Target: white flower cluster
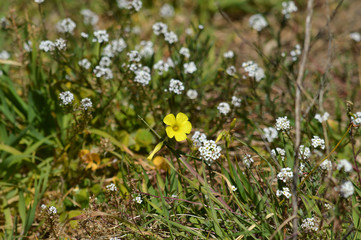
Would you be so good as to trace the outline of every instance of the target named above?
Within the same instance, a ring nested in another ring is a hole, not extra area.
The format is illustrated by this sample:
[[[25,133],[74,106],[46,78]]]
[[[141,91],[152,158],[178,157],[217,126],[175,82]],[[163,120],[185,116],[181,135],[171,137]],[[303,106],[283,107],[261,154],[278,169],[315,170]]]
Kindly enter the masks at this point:
[[[106,189],[110,192],[117,192],[118,190],[114,183],[112,183],[108,185],[107,184]]]
[[[197,98],[198,94],[198,92],[196,90],[190,89],[187,91],[187,95],[189,99],[193,100]]]
[[[140,62],[141,60],[141,56],[138,51],[134,50],[133,50],[129,52],[128,51],[127,55],[129,59],[129,61],[134,62]]]
[[[142,5],[142,1],[140,0],[117,0],[117,4],[119,8],[124,9],[133,10],[137,12],[141,9]]]
[[[189,58],[190,56],[190,50],[188,48],[182,47],[179,51],[179,53],[185,57],[185,58]]]
[[[169,68],[170,67],[168,63],[163,61],[164,60],[159,60],[158,62],[154,64],[153,68],[157,70],[157,72],[159,75],[163,75],[164,72],[168,72]]]
[[[169,92],[172,92],[178,95],[181,94],[184,89],[184,85],[183,84],[180,80],[172,79],[171,78],[169,88]]]
[[[62,106],[66,106],[72,104],[72,103],[74,100],[74,96],[70,91],[66,91],[61,93],[60,92],[59,97],[61,101],[60,105]]]
[[[281,158],[283,162],[284,161],[286,153],[286,151],[284,149],[280,148],[277,147],[276,149],[272,149],[271,152],[271,156],[276,157],[278,154]]]
[[[138,50],[140,55],[143,57],[149,57],[153,55],[154,51],[153,46],[153,42],[149,41],[141,41],[139,45],[136,46],[136,50]]]
[[[264,128],[263,131],[264,131],[264,135],[268,142],[274,142],[272,141],[278,137],[278,132],[275,128],[271,127],[267,127],[269,128]]]
[[[258,82],[264,78],[265,76],[264,70],[255,63],[252,61],[242,62],[242,67],[243,67],[245,72],[247,73],[249,77],[254,77],[257,82]]]
[[[142,68],[142,69],[135,71],[135,75],[134,82],[137,82],[144,86],[148,85],[151,80],[151,76],[149,68],[145,67]]]
[[[299,170],[298,168],[299,171],[297,172],[301,175],[304,173],[305,165],[304,163],[300,163]]]
[[[199,151],[202,159],[207,163],[205,164],[211,165],[212,162],[218,159],[221,155],[221,147],[216,144],[213,140],[207,140],[203,142],[203,146],[199,147]]]
[[[230,112],[231,109],[229,104],[225,102],[221,102],[217,107],[217,108],[221,114],[226,115]]]
[[[306,232],[317,232],[319,229],[319,224],[320,222],[318,218],[313,217],[311,218],[307,218],[302,221],[301,228]]]
[[[317,120],[321,123],[328,120],[329,116],[330,116],[328,112],[326,112],[321,116],[320,114],[316,114],[315,117],[316,121]]]
[[[78,62],[79,66],[83,68],[88,70],[91,66],[91,62],[87,59],[85,58],[83,59]]]
[[[83,15],[84,20],[84,24],[89,24],[93,26],[94,26],[98,23],[99,19],[99,16],[90,10],[88,9],[84,9],[80,11],[81,15]]]
[[[54,42],[53,42],[49,40],[44,40],[46,41],[41,41],[39,47],[39,49],[45,52],[50,52],[55,50],[55,46]]]
[[[93,72],[96,76],[98,78],[104,77],[107,81],[108,80],[113,78],[113,73],[111,69],[106,67],[98,66],[96,66],[93,71]]]
[[[185,63],[184,64],[184,72],[187,74],[191,74],[197,71],[197,68],[194,62],[192,61],[193,62]]]
[[[170,18],[174,16],[174,7],[172,5],[165,3],[160,9],[160,16],[164,18]]]
[[[315,148],[321,147],[321,149],[325,149],[325,143],[324,139],[321,139],[321,138],[317,136],[313,136],[312,140],[311,138],[312,146]]]
[[[10,58],[10,54],[5,50],[2,50],[0,53],[0,59],[5,60],[9,59]]]
[[[350,33],[349,37],[356,42],[360,42],[361,40],[361,34],[357,32],[352,32],[354,33]]]
[[[340,187],[340,193],[342,197],[347,198],[353,195],[354,193],[354,189],[353,185],[351,181],[347,181],[343,183]]]
[[[254,161],[251,155],[247,154],[245,154],[245,156],[243,158],[243,162],[248,169],[254,162]]]
[[[153,24],[152,28],[155,35],[166,34],[168,30],[168,26],[164,23],[160,22],[155,22],[157,23]]]
[[[57,214],[57,210],[56,207],[52,206],[50,206],[48,210],[48,211],[50,215],[54,215]]]
[[[165,41],[169,43],[170,44],[172,44],[178,42],[178,36],[172,31],[168,32],[167,31],[164,35],[164,37]]]
[[[75,22],[71,19],[70,18],[66,18],[57,23],[56,27],[58,32],[62,33],[66,33],[73,34],[76,27],[76,26]]]
[[[195,131],[192,137],[192,140],[195,146],[198,147],[202,146],[205,141],[207,141],[207,138],[205,134],[200,132],[201,131]]]
[[[224,58],[228,59],[232,59],[234,56],[234,52],[230,50],[228,51],[223,54],[223,55]]]
[[[193,62],[185,63],[184,64],[184,72],[187,74],[191,74],[197,71],[197,68],[194,62],[192,61]]]
[[[342,169],[346,172],[351,172],[353,171],[353,167],[351,163],[347,160],[345,159],[341,159],[343,160],[340,160],[337,166],[337,170],[341,170]]]
[[[332,162],[329,160],[328,159],[324,160],[320,165],[320,168],[325,171],[331,171],[332,169]]]
[[[292,59],[293,62],[297,61],[299,56],[302,54],[301,46],[298,44],[294,47],[296,48],[290,51],[290,55]]]
[[[286,167],[288,168],[282,168],[280,172],[278,173],[277,177],[278,179],[284,181],[282,182],[287,182],[289,180],[293,177],[293,173],[291,169],[292,168]]]
[[[63,50],[67,49],[66,48],[66,41],[62,38],[58,38],[60,39],[56,39],[55,43],[54,43],[56,48],[60,51]]]
[[[240,107],[241,105],[242,99],[235,96],[232,96],[232,100],[231,101],[232,105],[234,105],[236,107]]]
[[[120,53],[127,47],[126,41],[125,43],[124,39],[120,38],[121,39],[114,40],[112,41],[104,47],[102,54],[103,55],[107,56],[111,58]]]
[[[249,23],[250,27],[254,29],[259,32],[263,29],[268,26],[268,24],[265,18],[260,14],[254,14],[256,15],[252,15],[249,19]]]
[[[278,131],[283,130],[281,131],[286,131],[290,129],[290,122],[287,118],[287,116],[283,117],[280,117],[276,119],[276,124],[275,126]]]
[[[106,42],[110,41],[109,40],[109,36],[106,30],[96,30],[98,31],[94,31],[93,36],[94,34],[94,37],[92,41],[95,42],[101,43]]]
[[[354,114],[354,116],[351,116],[351,120],[354,124],[359,125],[361,124],[361,112],[356,112],[358,113]]]
[[[134,197],[136,198],[132,200],[136,202],[139,204],[141,204],[143,201],[141,197],[142,196],[136,196],[138,197]]]
[[[40,4],[44,2],[44,0],[34,0],[34,2]]]
[[[288,199],[292,196],[288,187],[283,187],[282,190],[277,190],[276,194],[278,198],[279,197],[283,195]]]
[[[297,12],[298,10],[297,6],[295,5],[294,1],[290,1],[286,2],[282,2],[282,8],[283,6],[282,13],[285,17],[287,19],[288,19],[292,16],[290,14],[294,12]]]
[[[87,98],[83,98],[85,99],[82,99],[80,103],[82,108],[82,109],[87,110],[91,108],[92,108],[92,103],[91,99]]]
[[[232,66],[227,67],[226,72],[229,76],[234,76],[236,72],[236,68],[232,65]]]
[[[100,59],[99,64],[99,66],[104,67],[109,67],[111,63],[112,62],[110,58],[106,56],[104,56]]]
[[[305,145],[300,145],[299,150],[299,158],[304,159],[302,160],[306,160],[310,158],[311,154],[310,148],[308,147],[303,146]]]

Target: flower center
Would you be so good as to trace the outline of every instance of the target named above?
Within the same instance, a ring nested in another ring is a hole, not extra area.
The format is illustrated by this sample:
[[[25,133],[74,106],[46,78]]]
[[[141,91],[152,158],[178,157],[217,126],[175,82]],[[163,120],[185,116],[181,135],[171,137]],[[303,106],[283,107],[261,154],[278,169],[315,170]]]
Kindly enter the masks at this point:
[[[175,131],[178,131],[179,129],[178,125],[174,125],[173,127],[172,125],[172,129]]]

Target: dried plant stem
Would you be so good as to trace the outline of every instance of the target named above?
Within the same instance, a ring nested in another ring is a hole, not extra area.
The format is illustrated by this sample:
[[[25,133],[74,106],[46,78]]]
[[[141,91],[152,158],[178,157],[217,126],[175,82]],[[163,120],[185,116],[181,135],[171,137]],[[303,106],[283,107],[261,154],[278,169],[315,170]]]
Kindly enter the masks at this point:
[[[298,206],[297,185],[298,179],[298,167],[299,165],[298,152],[301,141],[301,89],[297,86],[302,86],[306,62],[309,49],[310,45],[311,35],[311,20],[313,12],[313,0],[308,0],[307,9],[306,24],[304,44],[303,50],[304,49],[300,65],[296,82],[297,83],[295,101],[295,122],[296,138],[294,152],[295,150],[295,156],[293,172],[292,197],[293,221],[293,239],[297,239],[298,229],[298,220],[297,216]]]

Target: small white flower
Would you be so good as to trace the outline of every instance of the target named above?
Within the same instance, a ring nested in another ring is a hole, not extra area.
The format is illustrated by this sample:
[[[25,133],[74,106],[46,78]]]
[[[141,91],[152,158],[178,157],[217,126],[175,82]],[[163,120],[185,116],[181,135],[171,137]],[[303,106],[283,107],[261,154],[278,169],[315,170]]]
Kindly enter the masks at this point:
[[[190,56],[190,52],[188,48],[182,47],[179,51],[179,53],[185,57],[185,58],[189,58]]]
[[[166,32],[164,35],[165,41],[169,43],[170,44],[172,44],[178,42],[178,37],[175,33],[171,31],[172,32]]]
[[[188,63],[184,63],[184,72],[187,74],[191,74],[197,71],[197,68],[194,62],[190,62]]]
[[[176,194],[172,194],[171,197],[174,198],[178,198],[178,195]]]
[[[138,51],[134,50],[132,51],[131,51],[127,53],[129,60],[129,61],[134,62],[140,62],[141,60],[141,56]]]
[[[0,59],[5,60],[9,59],[10,58],[10,54],[5,50],[4,50],[0,52]]]
[[[221,114],[226,115],[230,112],[231,109],[228,103],[224,102],[223,102],[219,104],[217,108]]]
[[[329,160],[328,159],[324,160],[320,165],[320,168],[325,171],[331,171],[332,169],[332,162]]]
[[[204,28],[205,27],[201,24],[199,24],[198,27],[198,29],[203,30]]]
[[[169,68],[169,64],[165,62],[162,60],[159,61],[155,64],[154,64],[153,68],[156,69],[159,75],[163,75],[163,73],[168,72]]]
[[[230,66],[226,69],[226,73],[231,76],[234,76],[236,72],[236,68],[234,66]]]
[[[198,94],[198,92],[196,90],[190,89],[187,91],[187,95],[189,99],[193,100],[197,98]]]
[[[27,52],[32,52],[32,42],[29,40],[23,44],[24,50]]]
[[[286,131],[290,129],[290,122],[287,118],[287,116],[283,117],[280,117],[276,119],[276,124],[275,126],[278,131],[283,130],[281,131]]]
[[[232,96],[232,102],[231,100],[232,105],[234,105],[236,107],[240,107],[241,105],[242,99],[235,96]]]
[[[286,153],[286,151],[284,149],[280,148],[277,147],[276,149],[272,149],[271,151],[271,155],[274,157],[278,156],[277,155],[281,156],[282,161],[284,161]]]
[[[126,41],[125,43],[124,39],[120,38],[121,39],[114,40],[112,41],[104,47],[102,54],[102,55],[107,56],[111,58],[122,52],[127,46]]]
[[[359,125],[361,124],[361,112],[355,112],[357,113],[353,114],[355,116],[351,116],[351,120],[354,124]]]
[[[41,207],[42,210],[44,210],[48,207],[44,204],[42,204]]]
[[[56,39],[55,43],[54,43],[56,47],[59,51],[67,49],[66,48],[66,41],[62,38],[58,38],[60,39]]]
[[[145,69],[140,69],[142,70],[137,70],[135,73],[136,75],[134,79],[134,82],[137,82],[144,86],[148,85],[151,80],[151,76],[148,70],[147,72]]]
[[[89,36],[90,35],[84,32],[80,32],[82,33],[80,34],[82,38],[87,39]]]
[[[291,18],[290,17],[290,14],[294,12],[297,12],[298,10],[297,6],[295,5],[294,1],[291,1],[287,2],[282,2],[282,8],[283,6],[282,13],[285,17],[287,19]]]
[[[251,27],[252,28],[259,32],[263,29],[268,26],[268,24],[265,18],[260,14],[254,14],[256,15],[252,15],[249,19],[249,24]]]
[[[278,137],[278,132],[275,128],[271,127],[267,127],[269,128],[264,128],[263,131],[264,131],[264,135],[268,142],[274,142],[272,141]]]
[[[361,34],[357,32],[352,32],[354,33],[350,33],[349,37],[356,42],[360,42],[361,40]]]
[[[172,92],[178,95],[181,94],[184,89],[184,85],[183,84],[180,80],[172,79],[171,78],[169,88],[169,92]]]
[[[231,187],[231,189],[234,193],[237,189],[233,184]]]
[[[85,58],[83,59],[78,62],[79,66],[83,68],[88,70],[91,66],[91,64],[89,60]]]
[[[57,211],[56,207],[52,206],[50,206],[48,210],[48,211],[50,215],[54,215],[58,212]]]
[[[160,22],[155,23],[152,27],[153,31],[155,35],[166,34],[168,30],[168,26],[164,23]]]
[[[136,46],[136,50],[138,50],[141,56],[144,57],[149,57],[153,55],[154,51],[153,46],[153,42],[149,41],[142,41],[139,43],[141,44]]]
[[[52,41],[48,40],[44,40],[46,41],[41,41],[39,47],[39,49],[45,51],[43,52],[48,52],[56,50],[55,49],[55,45]]]
[[[230,50],[228,51],[223,54],[224,58],[230,59],[234,57],[234,52]]]
[[[110,192],[117,192],[118,190],[114,183],[112,183],[108,185],[107,184],[106,189]]]
[[[88,9],[84,9],[80,11],[81,15],[83,15],[84,20],[84,24],[89,24],[93,25],[93,26],[97,24],[99,20],[99,16],[90,10]]]
[[[74,99],[74,95],[69,91],[66,91],[59,94],[60,101],[61,99],[61,104],[59,105],[64,106],[68,105],[72,104],[72,103]]]
[[[347,160],[345,159],[341,159],[343,160],[340,160],[337,166],[337,170],[345,169],[343,170],[346,172],[351,172],[353,171],[353,167],[351,163]]]
[[[284,181],[282,182],[286,182],[292,179],[293,177],[293,173],[291,169],[292,168],[286,167],[288,168],[282,168],[280,172],[278,173],[277,177],[278,179]]]
[[[320,114],[316,114],[315,117],[315,119],[319,121],[321,123],[328,120],[329,116],[329,114],[330,113],[326,112],[321,116]]]
[[[264,78],[265,78],[265,74],[263,69],[260,67],[258,67],[255,72],[255,77],[254,75],[256,82],[258,82]]]
[[[87,98],[85,98],[81,100],[81,107],[85,110],[89,110],[87,109],[92,108],[92,103],[91,99]]]
[[[298,58],[302,53],[301,47],[298,43],[295,48],[296,49],[291,50],[290,55],[292,57],[292,61],[294,62],[298,60]]]
[[[207,141],[207,138],[205,134],[200,132],[201,131],[195,131],[192,137],[192,140],[195,146],[198,147],[202,146],[205,141]]]
[[[299,150],[299,158],[304,159],[302,160],[306,160],[310,158],[311,154],[310,148],[308,147],[303,146],[305,145],[300,145]]]
[[[109,68],[102,67],[98,65],[94,68],[93,72],[96,76],[98,78],[104,77],[107,81],[108,80],[113,78],[113,74],[111,69]]]
[[[309,233],[313,232],[317,232],[319,229],[320,220],[317,218],[313,217],[311,218],[307,218],[302,221],[301,227],[304,231]]]
[[[139,204],[141,204],[143,201],[141,197],[142,196],[138,196],[133,200]]]
[[[99,66],[104,67],[109,67],[111,63],[111,59],[109,57],[105,56],[104,56],[100,59],[99,64]]]
[[[250,156],[252,155],[246,154],[245,155],[243,158],[243,162],[248,169],[254,162],[253,158]]]
[[[278,198],[279,197],[283,195],[288,199],[292,196],[288,187],[283,187],[283,189],[281,190],[277,190],[276,194]]]
[[[317,136],[313,136],[312,140],[311,138],[312,146],[315,148],[321,147],[321,149],[325,149],[325,141],[319,137]]]
[[[66,33],[73,34],[74,30],[76,26],[75,22],[71,19],[70,18],[66,18],[57,23],[56,27],[58,32],[62,33]]]
[[[44,0],[34,0],[34,2],[40,4],[44,2]]]
[[[174,7],[171,5],[166,3],[166,4],[163,5],[160,9],[160,16],[164,18],[169,18],[174,16]]]
[[[207,164],[210,166],[212,162],[217,160],[221,155],[221,147],[216,144],[213,140],[206,140],[203,142],[203,146],[199,147],[200,156],[205,162]]]
[[[92,41],[95,42],[101,43],[106,42],[110,41],[109,40],[109,36],[106,30],[98,30],[93,32],[94,36],[94,37]]]
[[[341,185],[340,188],[340,193],[342,197],[347,198],[354,194],[354,189],[353,185],[351,181],[347,181]]]

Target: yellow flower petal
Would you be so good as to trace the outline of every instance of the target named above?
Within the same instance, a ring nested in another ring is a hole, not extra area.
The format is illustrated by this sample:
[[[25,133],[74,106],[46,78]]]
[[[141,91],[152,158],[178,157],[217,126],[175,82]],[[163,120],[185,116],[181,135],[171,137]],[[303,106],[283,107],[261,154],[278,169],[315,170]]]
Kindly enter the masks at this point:
[[[168,125],[172,125],[176,124],[176,120],[174,115],[172,114],[168,114],[163,120],[164,123]]]
[[[173,138],[175,134],[175,132],[171,126],[167,126],[169,127],[166,127],[166,132],[169,138]]]
[[[179,124],[181,124],[187,121],[188,121],[188,117],[183,113],[181,112],[177,114],[176,118],[176,122]]]
[[[185,140],[187,137],[185,133],[183,132],[177,132],[176,131],[175,136],[176,141],[179,141],[177,142]]]
[[[191,132],[192,126],[190,122],[188,121],[187,121],[181,125],[179,129],[179,131],[184,132],[184,133],[189,134]]]

